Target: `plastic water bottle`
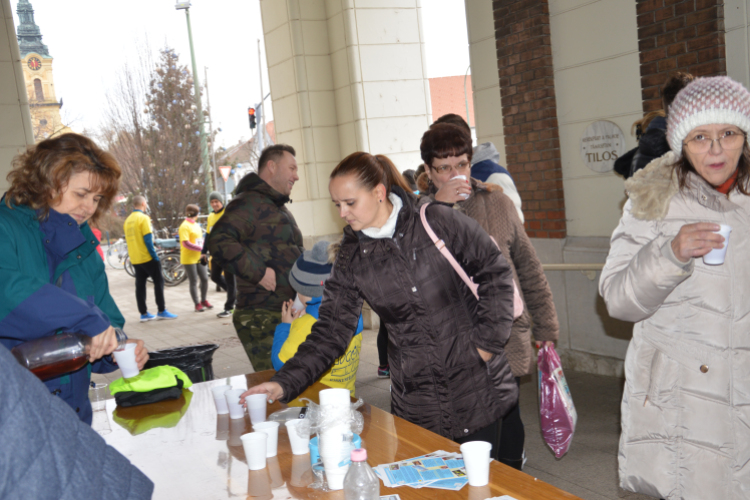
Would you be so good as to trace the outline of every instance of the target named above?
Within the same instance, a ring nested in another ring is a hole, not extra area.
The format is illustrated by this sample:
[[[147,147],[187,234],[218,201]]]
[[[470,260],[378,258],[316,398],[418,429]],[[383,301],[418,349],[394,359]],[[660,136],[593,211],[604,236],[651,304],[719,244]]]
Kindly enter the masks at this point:
[[[379,500],[380,496],[380,481],[366,461],[367,457],[367,453],[365,449],[360,448],[352,450],[351,455],[352,462],[344,479],[344,494],[345,500]]]

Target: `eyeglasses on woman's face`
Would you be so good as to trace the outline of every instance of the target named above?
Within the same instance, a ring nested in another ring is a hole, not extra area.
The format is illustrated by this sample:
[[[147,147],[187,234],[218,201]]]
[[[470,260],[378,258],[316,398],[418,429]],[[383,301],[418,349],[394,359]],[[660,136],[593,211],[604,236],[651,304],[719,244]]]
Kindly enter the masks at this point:
[[[434,159],[431,168],[438,174],[442,176],[443,175],[450,173],[454,170],[460,175],[465,175],[470,169],[471,165],[469,161],[465,160],[461,161],[455,165],[446,162],[447,159]],[[437,166],[433,164],[438,163]]]
[[[714,142],[718,143],[721,149],[729,151],[738,149],[743,146],[745,139],[745,134],[738,129],[732,128],[720,132],[719,136],[715,138],[710,137],[707,133],[701,131],[691,134],[683,145],[693,154],[704,154],[710,151],[713,147]]]

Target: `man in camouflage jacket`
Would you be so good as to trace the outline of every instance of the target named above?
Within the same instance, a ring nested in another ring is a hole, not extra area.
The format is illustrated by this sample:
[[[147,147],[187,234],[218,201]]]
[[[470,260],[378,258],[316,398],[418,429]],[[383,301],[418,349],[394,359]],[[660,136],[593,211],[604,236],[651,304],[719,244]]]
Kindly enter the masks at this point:
[[[271,352],[275,327],[280,322],[282,304],[296,296],[288,280],[289,273],[295,261],[303,252],[302,235],[292,215],[284,205],[288,202],[293,185],[298,179],[295,152],[291,146],[279,144],[264,149],[259,160],[258,172],[246,175],[235,190],[235,197],[227,206],[224,214],[213,227],[207,243],[209,252],[220,265],[237,278],[237,300],[233,318],[234,326],[252,364],[256,371],[272,369]]]

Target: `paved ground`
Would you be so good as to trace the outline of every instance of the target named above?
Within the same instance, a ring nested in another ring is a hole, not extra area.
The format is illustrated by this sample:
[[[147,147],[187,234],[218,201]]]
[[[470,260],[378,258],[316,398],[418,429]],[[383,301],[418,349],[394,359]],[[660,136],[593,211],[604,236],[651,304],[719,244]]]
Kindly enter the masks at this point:
[[[619,406],[622,390],[622,379],[571,372],[566,373],[579,416],[577,429],[569,453],[561,459],[556,459],[542,439],[539,427],[538,405],[535,375],[522,379],[520,400],[523,420],[526,428],[526,449],[528,460],[524,472],[588,500],[620,499],[645,500],[652,497],[627,493],[617,487],[617,449],[619,437]],[[225,294],[216,292],[213,283],[209,288],[208,300],[216,307],[210,311],[195,314],[186,283],[165,290],[167,309],[179,315],[177,320],[140,323],[135,301],[134,280],[124,272],[108,268],[111,292],[127,320],[125,331],[130,337],[143,339],[151,351],[172,347],[205,343],[214,343],[220,346],[214,355],[213,369],[217,378],[253,372],[252,368],[237,338],[230,318],[220,319],[215,316],[222,308]],[[376,378],[377,360],[376,332],[365,330],[356,387],[357,396],[377,407],[390,412],[389,380]],[[119,378],[119,371],[106,376],[94,375],[96,382]],[[156,309],[150,283],[148,304],[153,313]]]

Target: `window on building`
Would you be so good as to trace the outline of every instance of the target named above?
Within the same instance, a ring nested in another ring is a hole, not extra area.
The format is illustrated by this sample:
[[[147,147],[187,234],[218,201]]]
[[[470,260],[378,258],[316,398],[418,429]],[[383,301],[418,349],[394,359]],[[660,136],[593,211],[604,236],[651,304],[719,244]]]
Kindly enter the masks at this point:
[[[44,101],[44,96],[43,91],[42,84],[41,80],[37,78],[38,79],[34,79],[34,84],[35,96],[37,101]]]

